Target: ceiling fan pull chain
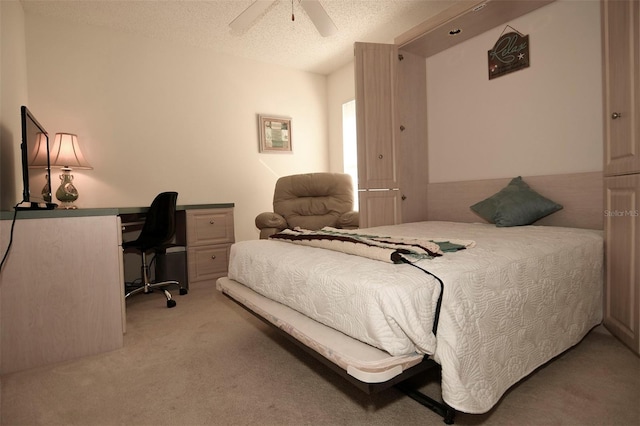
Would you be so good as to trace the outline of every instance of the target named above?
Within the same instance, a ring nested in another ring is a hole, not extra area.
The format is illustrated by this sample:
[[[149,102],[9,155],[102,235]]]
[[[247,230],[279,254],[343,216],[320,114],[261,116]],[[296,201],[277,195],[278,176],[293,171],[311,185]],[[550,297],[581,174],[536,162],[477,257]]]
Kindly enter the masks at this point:
[[[336,33],[338,29],[320,2],[320,0],[291,0],[291,20],[295,22],[295,15],[296,7],[301,7],[318,31],[322,37],[327,37]],[[278,3],[283,4],[278,0],[256,0],[248,7],[229,24],[232,30],[236,35],[246,31],[268,12],[272,5]]]

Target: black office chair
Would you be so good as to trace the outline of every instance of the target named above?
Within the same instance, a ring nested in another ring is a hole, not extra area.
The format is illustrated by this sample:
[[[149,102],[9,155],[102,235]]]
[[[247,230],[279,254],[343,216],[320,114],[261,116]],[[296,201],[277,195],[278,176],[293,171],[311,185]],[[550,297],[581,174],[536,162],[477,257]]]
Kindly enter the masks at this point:
[[[125,291],[125,299],[139,293],[152,293],[154,288],[162,289],[167,299],[167,307],[171,308],[177,305],[166,287],[171,286],[179,287],[180,295],[188,294],[188,290],[177,281],[167,281],[151,283],[149,279],[149,266],[147,262],[147,253],[152,252],[158,253],[170,246],[176,231],[175,215],[178,192],[164,192],[157,195],[153,201],[148,211],[140,234],[136,240],[122,243],[123,249],[133,249],[139,252],[142,257],[141,275],[142,279],[142,285],[130,291]]]

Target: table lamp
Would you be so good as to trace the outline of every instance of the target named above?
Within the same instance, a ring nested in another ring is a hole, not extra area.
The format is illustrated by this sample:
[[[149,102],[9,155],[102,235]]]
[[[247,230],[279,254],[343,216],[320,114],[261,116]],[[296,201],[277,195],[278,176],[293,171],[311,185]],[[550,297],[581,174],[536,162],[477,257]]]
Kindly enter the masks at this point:
[[[31,156],[28,160],[29,168],[45,169],[47,174],[45,177],[45,184],[41,192],[41,194],[45,202],[51,202],[52,195],[49,183],[49,167],[48,136],[44,133],[39,132],[37,135],[35,149],[31,152]]]
[[[51,167],[61,167],[62,173],[60,176],[61,184],[56,193],[56,197],[61,203],[60,208],[69,209],[76,209],[77,207],[74,203],[78,197],[78,192],[72,182],[74,177],[71,173],[73,168],[80,169],[93,169],[84,157],[79,146],[77,135],[66,133],[56,133],[51,154]]]

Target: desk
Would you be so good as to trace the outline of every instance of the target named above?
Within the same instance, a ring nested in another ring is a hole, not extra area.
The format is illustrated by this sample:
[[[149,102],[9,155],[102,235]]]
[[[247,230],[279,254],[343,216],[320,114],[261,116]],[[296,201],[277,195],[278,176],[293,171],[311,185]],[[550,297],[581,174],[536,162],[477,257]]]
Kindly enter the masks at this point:
[[[123,347],[123,333],[126,322],[124,304],[121,214],[144,213],[145,207],[65,210],[19,211],[15,225],[12,247],[0,275],[0,373],[4,374],[109,351]],[[183,234],[188,247],[197,255],[199,247],[207,247],[208,242],[200,239],[202,232],[196,225],[205,212],[225,212],[226,218],[230,218],[223,229],[232,229],[226,237],[233,239],[233,204],[208,204],[204,205],[180,206],[179,216],[184,215]],[[3,255],[8,245],[14,212],[0,212],[0,240]],[[194,227],[195,242],[189,245],[189,227]],[[208,280],[206,275],[195,279]]]
[[[186,247],[188,271],[187,275],[189,284],[207,282],[214,284],[216,279],[226,275],[230,248],[234,241],[233,204],[209,204],[205,205],[195,205],[177,206],[176,219],[176,235],[173,243]],[[137,231],[142,227],[147,208],[128,208],[119,210],[124,234]]]

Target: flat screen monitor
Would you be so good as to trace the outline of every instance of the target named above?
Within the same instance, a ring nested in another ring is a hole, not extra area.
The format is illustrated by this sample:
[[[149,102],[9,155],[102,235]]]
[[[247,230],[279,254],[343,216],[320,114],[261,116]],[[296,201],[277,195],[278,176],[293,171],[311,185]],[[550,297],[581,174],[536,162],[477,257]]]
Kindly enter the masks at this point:
[[[21,109],[21,116],[22,138],[21,147],[23,190],[23,201],[15,208],[34,209],[51,209],[56,207],[56,204],[52,203],[52,197],[50,175],[49,138],[47,132],[25,105]]]

